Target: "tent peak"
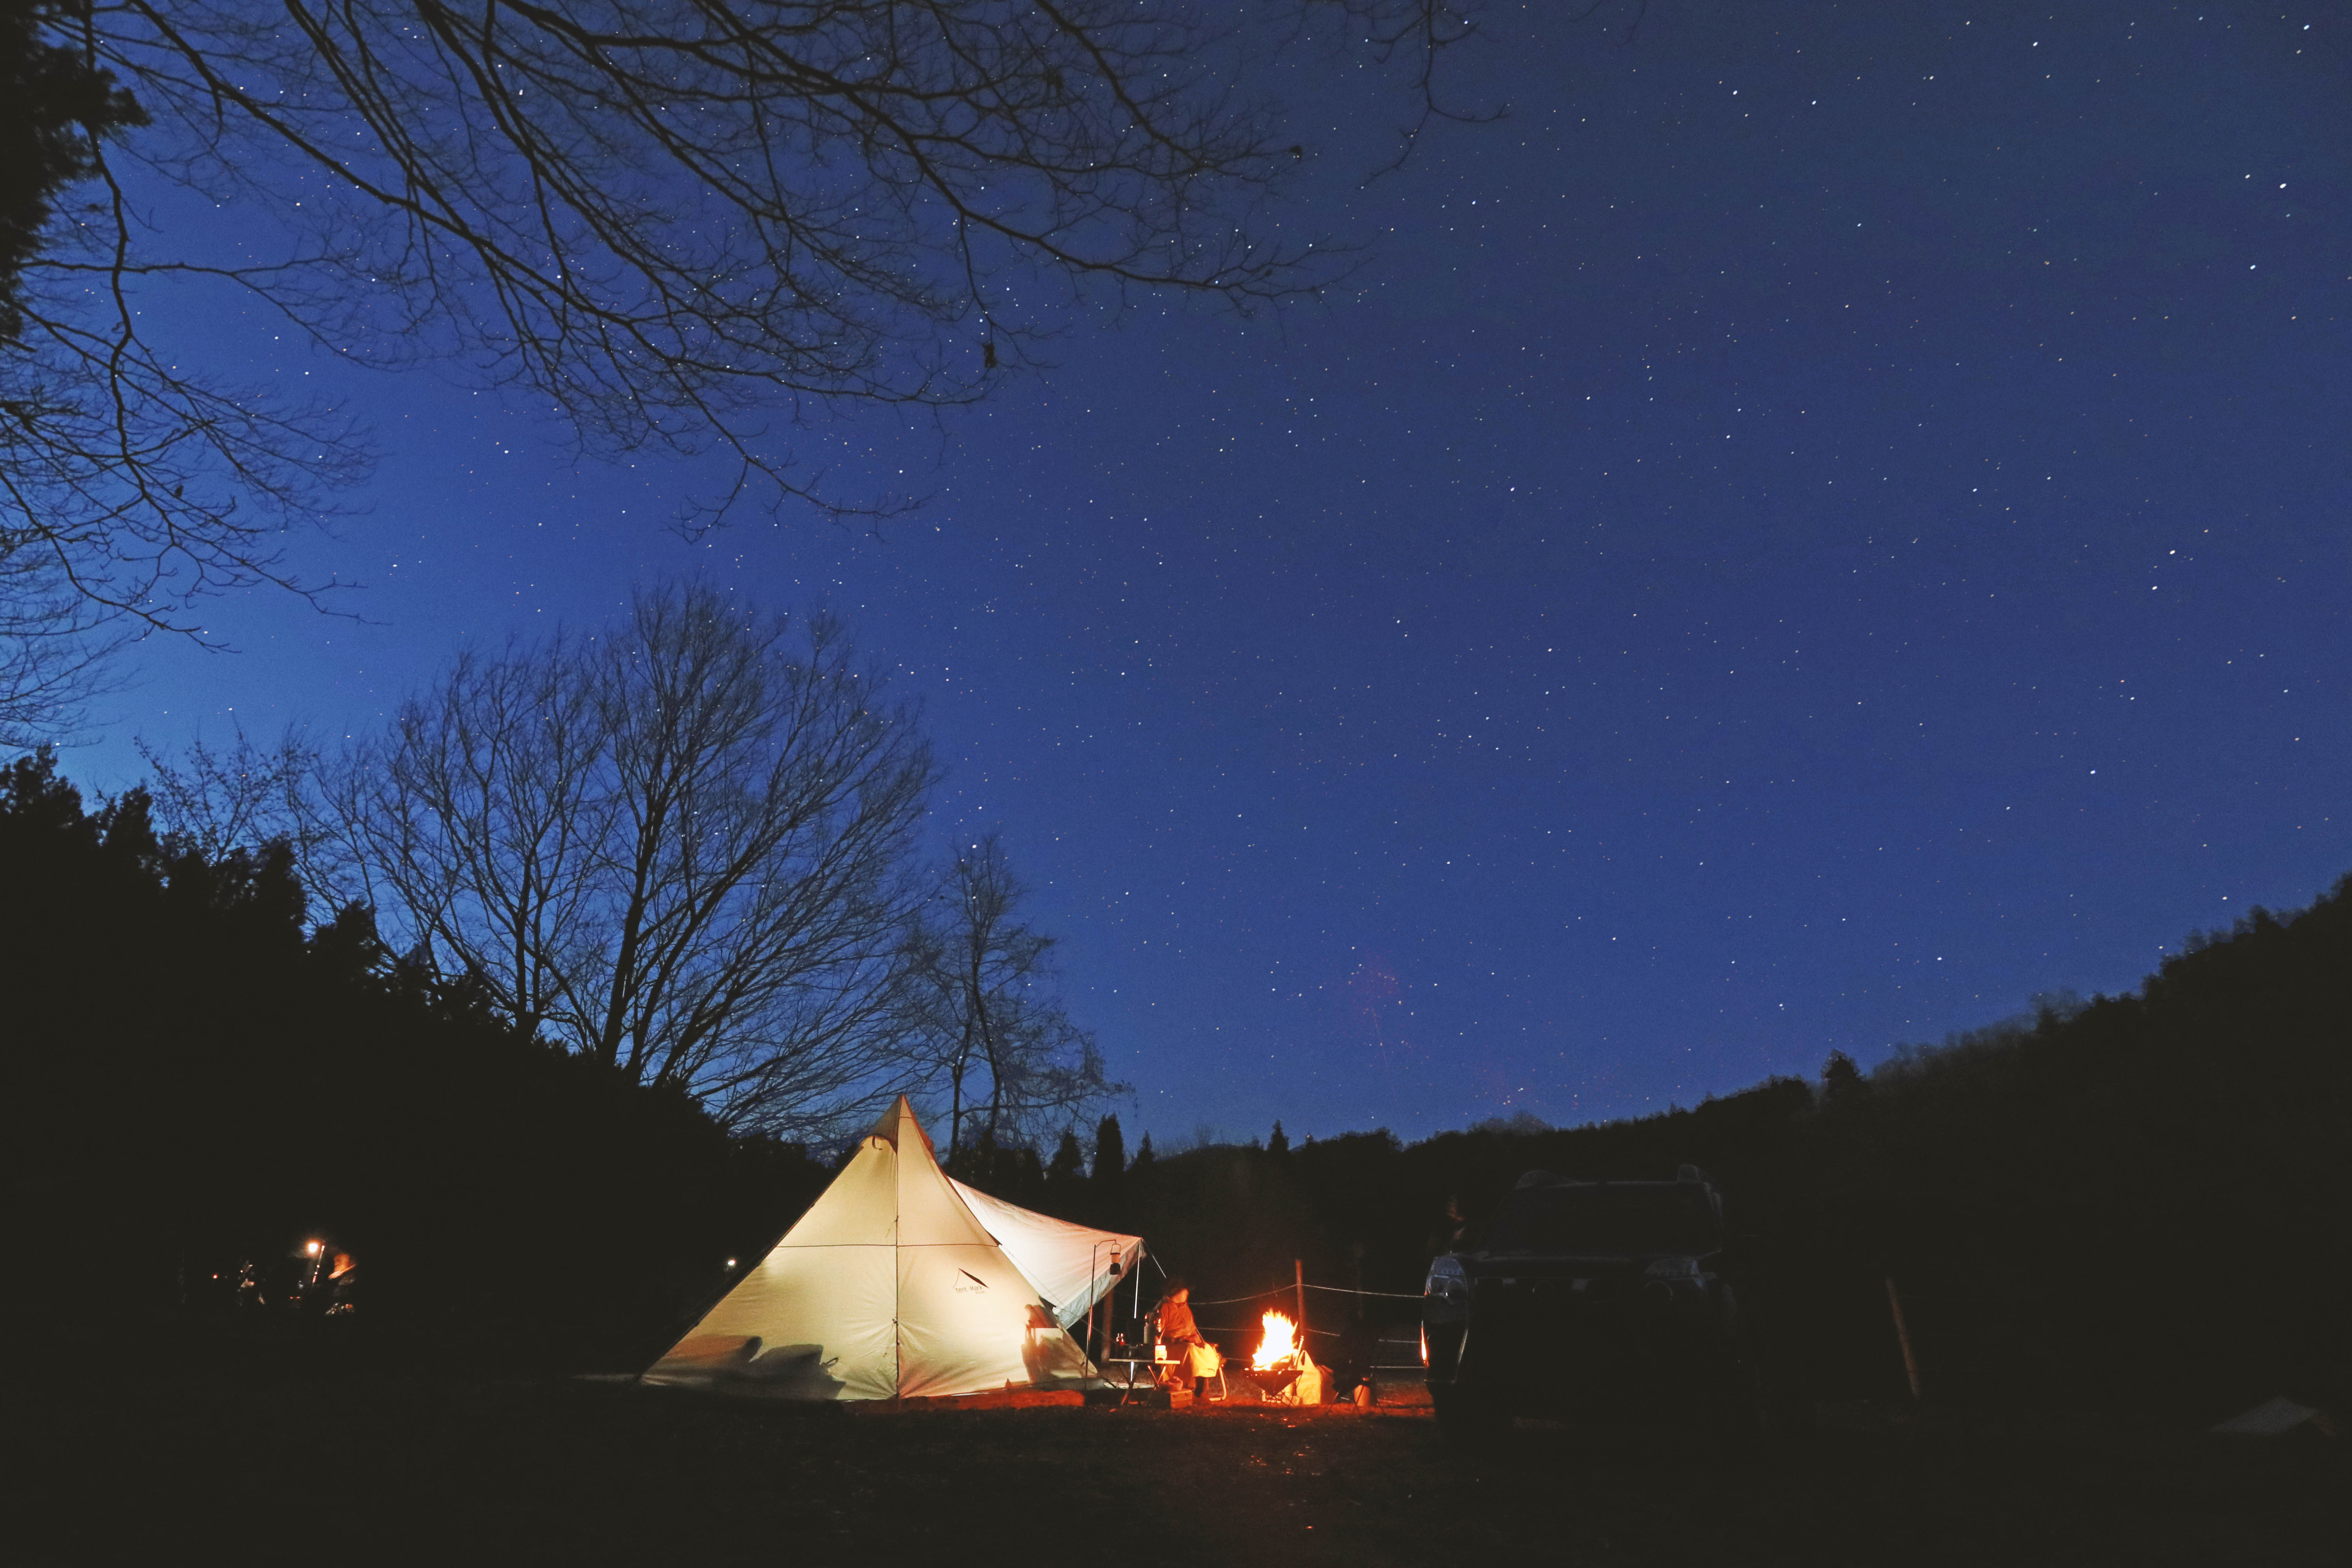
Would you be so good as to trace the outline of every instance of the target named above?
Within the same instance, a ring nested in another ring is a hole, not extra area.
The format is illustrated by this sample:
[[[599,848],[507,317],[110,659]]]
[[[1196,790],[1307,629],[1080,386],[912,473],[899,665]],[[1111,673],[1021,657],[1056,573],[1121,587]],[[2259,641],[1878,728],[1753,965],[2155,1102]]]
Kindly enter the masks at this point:
[[[935,1154],[935,1147],[916,1117],[908,1097],[902,1093],[877,1122],[867,1136],[882,1141],[895,1149],[900,1149],[903,1130],[910,1128],[923,1147]]]

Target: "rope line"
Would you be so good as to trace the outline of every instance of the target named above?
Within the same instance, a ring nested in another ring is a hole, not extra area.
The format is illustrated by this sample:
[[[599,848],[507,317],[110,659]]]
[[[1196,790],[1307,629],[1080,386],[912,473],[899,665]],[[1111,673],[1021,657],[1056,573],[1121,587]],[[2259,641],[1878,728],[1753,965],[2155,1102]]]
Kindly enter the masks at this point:
[[[1423,1293],[1401,1293],[1364,1290],[1307,1283],[1303,1287],[1307,1289],[1359,1297],[1421,1300]],[[1196,1300],[1191,1304],[1201,1307],[1254,1301],[1272,1296],[1291,1293],[1298,1287],[1295,1281],[1241,1297]]]

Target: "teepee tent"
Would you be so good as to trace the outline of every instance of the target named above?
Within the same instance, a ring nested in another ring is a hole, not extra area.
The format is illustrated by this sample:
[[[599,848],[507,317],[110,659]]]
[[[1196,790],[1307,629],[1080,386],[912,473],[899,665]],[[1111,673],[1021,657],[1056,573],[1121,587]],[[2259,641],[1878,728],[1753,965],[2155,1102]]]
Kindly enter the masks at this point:
[[[950,1184],[1048,1304],[1064,1328],[1074,1326],[1102,1298],[1130,1274],[1144,1254],[1142,1238],[1072,1224],[1000,1200],[950,1178]]]
[[[807,1400],[854,1400],[940,1396],[1079,1384],[1092,1374],[1086,1356],[1032,1283],[941,1171],[907,1100],[901,1096],[814,1205],[765,1258],[643,1376],[645,1381]]]

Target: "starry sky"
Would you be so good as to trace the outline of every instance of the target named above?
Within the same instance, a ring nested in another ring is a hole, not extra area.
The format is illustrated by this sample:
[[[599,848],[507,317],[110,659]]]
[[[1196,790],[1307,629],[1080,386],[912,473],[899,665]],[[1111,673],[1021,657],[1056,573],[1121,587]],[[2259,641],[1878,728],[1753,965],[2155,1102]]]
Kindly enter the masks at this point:
[[[356,372],[235,301],[155,295],[148,315],[191,354],[349,399],[389,456],[336,534],[292,541],[297,565],[364,584],[338,619],[263,593],[208,604],[215,649],[151,640],[67,767],[100,790],[136,779],[135,735],[166,746],[300,723],[328,741],[371,728],[460,646],[612,617],[635,584],[695,572],[771,605],[831,605],[921,705],[948,775],[934,812],[938,843],[995,827],[1061,948],[1068,1002],[1134,1091],[1122,1114],[1161,1142],[1389,1127],[1407,1138],[1510,1114],[1567,1123],[1652,1110],[1994,1022],[2043,993],[2128,988],[2190,932],[2312,899],[2350,868],[2352,501],[2352,21],[2318,5],[1651,4],[1645,11],[1495,5],[1450,62],[1454,100],[1507,118],[1433,131],[1385,177],[1407,106],[1392,79],[1308,51],[1270,70],[1310,161],[1283,225],[1365,247],[1349,288],[1250,320],[1149,301],[1116,321],[1075,318],[1050,370],[934,431],[865,420],[806,433],[813,462],[932,497],[877,538],[793,514],[685,542],[660,526],[690,467],[575,465],[529,407],[425,374]],[[231,246],[247,215],[193,215]]]

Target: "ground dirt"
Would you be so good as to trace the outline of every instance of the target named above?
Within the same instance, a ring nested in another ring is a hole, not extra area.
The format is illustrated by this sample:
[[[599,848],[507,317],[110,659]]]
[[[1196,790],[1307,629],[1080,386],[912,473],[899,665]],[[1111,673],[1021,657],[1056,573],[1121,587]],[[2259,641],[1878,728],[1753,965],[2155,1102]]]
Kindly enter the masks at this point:
[[[1731,1453],[1668,1433],[1633,1436],[1522,1423],[1497,1442],[1465,1451],[1420,1412],[1246,1408],[931,1411],[848,1419],[838,1411],[712,1400],[622,1384],[366,1376],[254,1378],[216,1373],[164,1375],[131,1392],[57,1384],[14,1403],[6,1553],[13,1563],[253,1561],[860,1564],[1069,1562],[1115,1564],[1660,1563],[2345,1563],[2352,1454],[2326,1439],[2236,1445],[2189,1432],[2075,1422],[1897,1421],[1853,1415]]]

